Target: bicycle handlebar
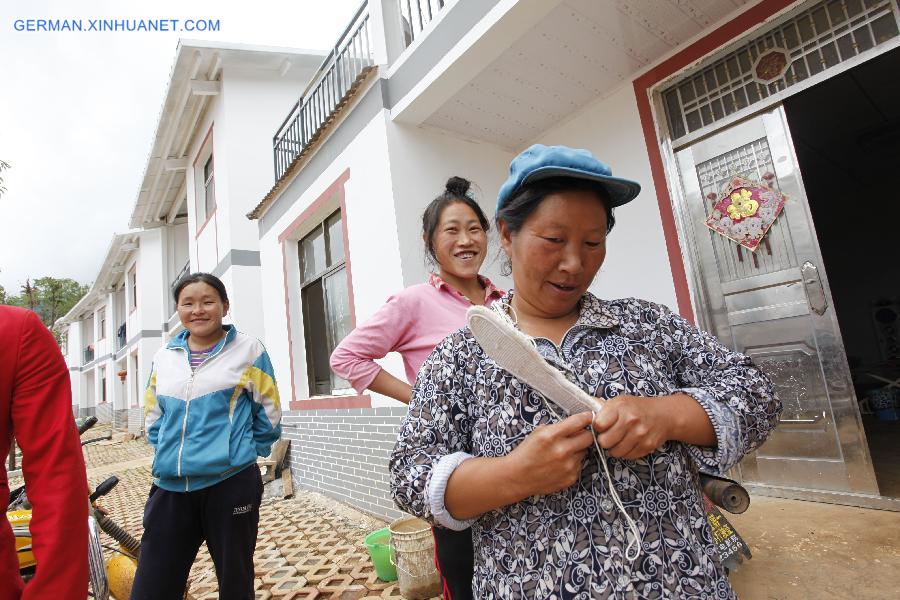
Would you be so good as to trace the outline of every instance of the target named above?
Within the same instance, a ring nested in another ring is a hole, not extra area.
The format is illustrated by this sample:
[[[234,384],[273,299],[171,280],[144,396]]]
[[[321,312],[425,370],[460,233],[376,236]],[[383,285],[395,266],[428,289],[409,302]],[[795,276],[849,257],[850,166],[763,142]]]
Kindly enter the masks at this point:
[[[120,479],[114,475],[106,479],[95,488],[94,492],[90,494],[90,501],[93,503],[98,498],[108,494],[118,483]]]

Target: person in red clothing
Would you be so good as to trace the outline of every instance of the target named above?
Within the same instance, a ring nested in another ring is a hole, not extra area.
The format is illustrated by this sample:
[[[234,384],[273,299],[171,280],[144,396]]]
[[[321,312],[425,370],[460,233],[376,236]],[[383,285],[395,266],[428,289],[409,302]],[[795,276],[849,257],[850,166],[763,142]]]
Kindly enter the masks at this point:
[[[22,466],[29,500],[34,508],[30,526],[34,554],[38,565],[35,575],[26,586],[20,576],[12,529],[5,517],[0,524],[0,600],[85,599],[88,591],[88,490],[85,467],[79,438],[72,414],[70,382],[67,366],[51,333],[33,311],[0,305],[0,456],[7,457],[13,433],[22,451]],[[5,468],[0,470],[0,499],[9,499],[9,487]]]

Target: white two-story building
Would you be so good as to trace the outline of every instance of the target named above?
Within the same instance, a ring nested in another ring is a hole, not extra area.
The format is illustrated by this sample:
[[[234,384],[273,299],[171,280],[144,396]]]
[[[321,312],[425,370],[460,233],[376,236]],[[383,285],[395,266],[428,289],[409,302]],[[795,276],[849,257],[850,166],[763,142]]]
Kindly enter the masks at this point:
[[[897,1],[893,0],[662,0],[648,1],[588,0],[370,0],[364,4],[280,128],[273,130],[271,187],[250,215],[258,224],[266,339],[287,408],[286,434],[293,439],[292,460],[297,481],[385,517],[397,514],[388,494],[386,465],[405,406],[375,394],[358,395],[328,370],[328,353],[355,324],[367,319],[394,291],[425,280],[420,214],[450,175],[463,175],[477,183],[478,199],[489,216],[512,157],[533,143],[563,144],[590,149],[619,175],[642,182],[641,197],[619,210],[606,261],[592,289],[603,297],[636,296],[664,303],[749,355],[771,373],[786,408],[779,427],[765,446],[744,460],[735,474],[756,493],[891,508],[900,508],[897,422],[875,405],[898,377],[900,294],[892,230],[899,217],[890,174],[896,167],[900,102],[895,74],[900,71]],[[783,210],[755,252],[705,225],[728,182],[738,174],[788,197]],[[402,378],[400,360],[389,356],[383,366]],[[484,271],[502,286],[495,263]],[[848,193],[878,204],[848,202]]]
[[[73,399],[73,412],[78,416],[96,415],[102,422],[111,422],[118,428],[139,431],[142,427],[142,398],[144,386],[149,376],[153,354],[162,342],[164,333],[160,326],[167,295],[158,285],[163,276],[166,251],[160,230],[148,231],[134,231],[114,236],[101,266],[88,293],[54,326],[66,334],[66,357],[72,381]]]
[[[260,306],[263,293],[259,271],[259,245],[256,227],[245,217],[271,183],[272,162],[271,135],[283,120],[285,108],[295,101],[321,61],[321,55],[297,50],[183,40],[179,43],[151,151],[129,223],[132,228],[147,230],[163,229],[171,239],[165,258],[164,280],[158,284],[170,290],[179,277],[189,272],[209,272],[221,278],[228,289],[231,306],[230,318],[242,331],[264,339],[264,326]],[[169,299],[163,329],[168,338],[180,329],[173,299]],[[173,229],[172,224],[185,223],[183,228]]]
[[[89,293],[55,325],[68,333],[67,358],[72,376],[74,411],[80,415],[95,414],[121,428],[142,429],[143,388],[148,380],[155,352],[181,329],[171,291],[176,281],[189,272],[204,271],[213,273],[224,280],[232,303],[229,321],[251,335],[264,338],[257,227],[245,217],[272,182],[271,132],[280,125],[285,108],[296,100],[323,57],[307,51],[203,42],[180,41],[142,180],[129,222],[130,233],[115,236]]]

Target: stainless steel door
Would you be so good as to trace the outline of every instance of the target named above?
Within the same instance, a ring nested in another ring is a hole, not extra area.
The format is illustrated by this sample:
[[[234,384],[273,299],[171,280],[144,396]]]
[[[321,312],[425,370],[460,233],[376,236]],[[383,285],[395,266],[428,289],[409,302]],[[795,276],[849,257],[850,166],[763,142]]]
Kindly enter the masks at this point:
[[[701,324],[737,350],[750,355],[773,379],[785,409],[776,431],[758,451],[744,459],[739,468],[744,481],[769,486],[867,494],[878,493],[828,283],[783,110],[779,107],[675,152],[684,193],[678,207],[695,269]],[[757,181],[769,180],[788,197],[784,210],[754,254],[708,228],[703,224],[714,203],[711,194],[719,193],[723,184],[736,173]]]

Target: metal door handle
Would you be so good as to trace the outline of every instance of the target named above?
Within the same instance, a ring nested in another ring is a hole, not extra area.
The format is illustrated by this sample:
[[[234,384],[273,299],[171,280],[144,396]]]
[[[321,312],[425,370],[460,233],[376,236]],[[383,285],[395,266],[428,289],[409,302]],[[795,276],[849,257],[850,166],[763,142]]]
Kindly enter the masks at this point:
[[[821,316],[826,312],[828,305],[827,299],[824,290],[817,268],[813,263],[806,261],[801,268],[801,274],[807,296],[809,306],[812,311]]]

